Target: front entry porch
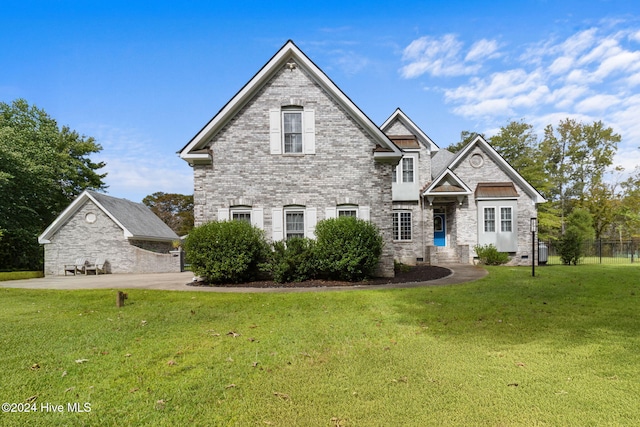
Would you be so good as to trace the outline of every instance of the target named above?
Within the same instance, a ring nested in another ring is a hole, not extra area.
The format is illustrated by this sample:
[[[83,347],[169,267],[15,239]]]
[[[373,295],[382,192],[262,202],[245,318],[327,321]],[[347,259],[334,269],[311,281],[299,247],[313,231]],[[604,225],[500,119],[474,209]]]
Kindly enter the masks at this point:
[[[442,200],[433,204],[425,203],[425,223],[427,230],[425,242],[425,261],[431,265],[470,264],[470,249],[468,245],[459,245],[458,242],[459,204],[457,200]]]

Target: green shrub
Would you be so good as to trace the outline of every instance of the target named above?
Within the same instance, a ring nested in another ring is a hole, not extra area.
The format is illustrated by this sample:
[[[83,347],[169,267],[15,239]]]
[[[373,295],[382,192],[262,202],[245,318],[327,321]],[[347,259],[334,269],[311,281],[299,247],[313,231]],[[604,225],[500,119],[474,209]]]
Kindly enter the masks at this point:
[[[584,241],[595,238],[595,232],[592,225],[592,216],[586,209],[577,208],[567,217],[567,228],[564,234],[556,243],[556,249],[563,263],[567,265],[571,264],[576,265],[584,254],[584,250],[583,245]]]
[[[314,249],[315,241],[307,238],[295,237],[284,241],[278,241],[273,243],[273,249],[268,262],[262,266],[263,270],[270,272],[274,280],[279,283],[292,282],[298,282],[314,278],[317,270],[317,265],[314,254]]]
[[[504,252],[499,252],[493,244],[487,245],[476,245],[474,249],[479,258],[481,263],[485,265],[501,265],[506,263],[509,261],[509,257],[508,253]]]
[[[409,265],[403,263],[396,260],[394,260],[394,271],[396,274],[401,273],[405,273],[410,271],[412,267]]]
[[[570,226],[565,232],[563,236],[556,241],[555,246],[558,254],[564,265],[571,265],[569,264],[577,265],[580,259],[583,255],[583,238],[580,232],[577,228]]]
[[[229,221],[219,222],[215,221],[193,228],[185,242],[185,251],[192,270],[195,274],[204,278],[211,283],[238,283],[252,280],[259,270],[258,265],[266,260],[268,253],[268,246],[264,238],[263,231],[245,221]]]
[[[370,222],[350,217],[341,217],[319,221],[316,227],[316,242],[314,251],[321,275],[329,279],[356,281],[372,276],[378,264],[379,259],[382,252],[383,240],[376,226]]]

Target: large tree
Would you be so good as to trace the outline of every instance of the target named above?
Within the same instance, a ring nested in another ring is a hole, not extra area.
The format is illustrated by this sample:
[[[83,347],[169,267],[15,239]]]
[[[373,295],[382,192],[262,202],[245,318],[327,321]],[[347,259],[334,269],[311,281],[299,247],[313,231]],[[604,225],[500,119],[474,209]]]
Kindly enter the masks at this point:
[[[544,196],[548,198],[552,185],[543,167],[543,162],[538,154],[539,141],[532,125],[521,121],[510,121],[506,126],[501,127],[498,133],[490,138],[489,142],[496,151],[519,173]],[[549,238],[554,230],[560,228],[560,222],[558,218],[558,210],[551,204],[547,203],[539,206],[538,211],[538,222],[541,238]]]
[[[471,142],[479,135],[484,137],[484,135],[469,131],[462,131],[460,135],[460,141],[455,143],[451,144],[445,149],[453,153],[456,153],[464,148],[467,144]]]
[[[512,121],[505,126],[501,127],[498,133],[487,140],[495,150],[516,170],[530,183],[540,191],[544,193],[546,182],[546,178],[541,165],[535,155],[538,144],[537,136],[533,130],[533,126],[522,121]]]
[[[591,190],[596,188],[602,184],[605,172],[613,163],[613,157],[617,149],[617,145],[621,139],[620,135],[613,132],[612,128],[606,127],[600,122],[585,124],[572,119],[567,119],[560,122],[556,128],[549,124],[545,129],[544,138],[539,146],[538,155],[544,166],[544,170],[550,181],[550,191],[545,196],[552,202],[558,205],[562,221],[562,227],[564,232],[564,219],[576,205],[582,205]]]
[[[66,127],[60,128],[55,120],[43,110],[28,104],[25,100],[19,99],[9,104],[0,101],[0,201],[0,228],[2,235],[0,242],[0,269],[40,268],[42,264],[41,250],[36,238],[71,201],[76,196],[85,189],[100,190],[106,188],[103,180],[106,175],[98,172],[105,164],[93,162],[88,155],[101,151],[101,147],[93,138],[82,136]]]
[[[193,202],[193,195],[186,195],[170,193],[157,192],[145,197],[142,202],[175,232],[180,236],[188,234],[194,226]]]

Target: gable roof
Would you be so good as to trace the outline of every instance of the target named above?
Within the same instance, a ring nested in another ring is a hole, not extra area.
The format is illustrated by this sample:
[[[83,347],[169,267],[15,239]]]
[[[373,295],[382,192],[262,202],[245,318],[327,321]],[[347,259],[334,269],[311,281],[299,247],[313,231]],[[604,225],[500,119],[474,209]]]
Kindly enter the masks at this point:
[[[432,139],[422,131],[400,108],[397,108],[392,115],[379,127],[384,131],[389,128],[392,123],[396,120],[400,121],[417,139],[420,143],[432,152],[437,152],[439,148]]]
[[[70,204],[38,238],[39,243],[43,244],[50,243],[50,238],[82,207],[89,201],[93,202],[101,211],[111,219],[122,229],[125,238],[136,240],[171,241],[179,239],[177,235],[144,204],[110,196],[92,191],[85,190]]]
[[[468,195],[473,194],[471,190],[453,171],[446,169],[438,178],[434,180],[423,190],[422,195],[425,196],[455,196]]]
[[[218,132],[240,111],[272,77],[275,73],[292,60],[301,67],[331,96],[344,108],[347,112],[373,139],[382,149],[374,152],[374,158],[397,163],[402,155],[401,150],[392,143],[389,139],[335,84],[327,75],[304,54],[290,39],[257,73],[178,153],[181,158],[190,163],[207,162],[211,160],[210,153],[201,151],[212,137]]]
[[[480,134],[468,144],[454,156],[446,167],[434,181],[439,181],[441,177],[454,169],[474,147],[480,147],[506,174],[533,199],[534,203],[543,203],[547,200],[513,168]]]

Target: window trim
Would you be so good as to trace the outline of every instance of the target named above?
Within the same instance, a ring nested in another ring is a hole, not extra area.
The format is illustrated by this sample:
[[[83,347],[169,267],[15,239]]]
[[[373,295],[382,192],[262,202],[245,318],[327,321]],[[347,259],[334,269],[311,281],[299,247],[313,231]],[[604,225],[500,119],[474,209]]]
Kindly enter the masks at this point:
[[[397,242],[411,242],[413,235],[413,223],[412,225],[413,218],[412,211],[408,210],[394,210],[393,213],[393,224],[392,226],[393,240]],[[409,237],[407,238],[403,238],[402,221],[402,216],[408,214],[409,221],[408,223],[409,227],[408,229]]]

